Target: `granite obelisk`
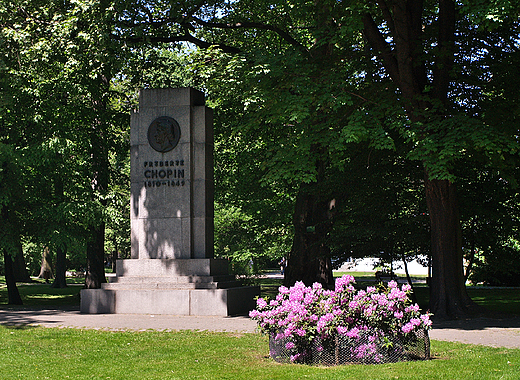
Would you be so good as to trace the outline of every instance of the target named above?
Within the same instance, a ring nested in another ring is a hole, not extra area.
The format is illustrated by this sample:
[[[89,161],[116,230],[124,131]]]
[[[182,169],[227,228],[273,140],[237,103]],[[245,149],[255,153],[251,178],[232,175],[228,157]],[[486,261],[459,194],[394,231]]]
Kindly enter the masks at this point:
[[[212,110],[205,106],[204,94],[191,88],[174,89],[149,89],[140,91],[139,110],[131,117],[131,259],[118,260],[116,264],[116,278],[101,289],[86,289],[81,291],[81,313],[130,313],[196,315],[233,315],[246,313],[254,307],[254,298],[259,292],[259,287],[243,287],[229,274],[227,260],[213,259],[213,218],[214,214],[213,145]]]

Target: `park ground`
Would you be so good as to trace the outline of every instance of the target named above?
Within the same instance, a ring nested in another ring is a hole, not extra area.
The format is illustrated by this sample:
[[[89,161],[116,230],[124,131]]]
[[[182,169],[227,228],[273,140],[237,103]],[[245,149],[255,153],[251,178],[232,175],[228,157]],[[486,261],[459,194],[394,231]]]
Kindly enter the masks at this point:
[[[468,291],[477,302],[495,311],[494,315],[466,320],[436,322],[431,333],[431,361],[395,363],[374,366],[346,365],[332,368],[297,365],[280,365],[269,358],[268,340],[265,336],[255,333],[256,324],[247,317],[195,317],[164,315],[89,315],[79,313],[79,292],[82,287],[82,279],[68,279],[70,285],[65,289],[53,289],[46,283],[18,284],[26,306],[16,307],[6,305],[5,285],[0,282],[0,376],[2,380],[35,378],[60,379],[234,379],[411,379],[519,379],[520,367],[520,333],[520,295],[518,289],[488,289],[474,287]],[[274,271],[255,279],[261,286],[263,295],[273,294],[282,277]],[[360,287],[374,283],[374,273],[355,273]],[[423,302],[427,291],[422,277],[415,277],[416,285]]]

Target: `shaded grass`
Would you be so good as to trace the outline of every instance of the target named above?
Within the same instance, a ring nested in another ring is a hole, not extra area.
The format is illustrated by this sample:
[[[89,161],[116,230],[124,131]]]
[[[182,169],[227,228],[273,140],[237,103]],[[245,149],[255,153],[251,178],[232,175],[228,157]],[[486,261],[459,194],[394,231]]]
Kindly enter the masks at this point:
[[[36,378],[113,379],[333,379],[517,379],[520,372],[520,349],[501,349],[455,343],[432,341],[432,360],[378,365],[349,365],[334,367],[313,367],[301,365],[281,365],[268,358],[268,342],[266,337],[258,334],[216,333],[192,331],[170,332],[112,332],[89,330],[46,328],[10,328],[0,325],[0,378],[7,380]]]
[[[520,315],[520,289],[508,288],[490,288],[468,287],[467,290],[469,295],[475,302],[489,310],[498,311],[502,313]]]
[[[68,287],[60,289],[56,288],[51,288],[51,283],[46,283],[42,281],[37,281],[29,283],[18,283],[17,286],[24,305],[27,306],[66,306],[79,305],[79,293],[83,286],[84,279],[78,278],[68,278],[67,281]],[[7,304],[8,301],[7,288],[4,279],[0,277],[0,304]]]

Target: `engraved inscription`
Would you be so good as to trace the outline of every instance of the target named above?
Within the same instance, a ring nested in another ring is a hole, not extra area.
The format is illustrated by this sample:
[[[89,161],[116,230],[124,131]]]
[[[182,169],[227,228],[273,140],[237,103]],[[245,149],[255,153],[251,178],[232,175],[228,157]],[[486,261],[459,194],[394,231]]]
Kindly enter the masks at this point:
[[[144,176],[144,187],[149,188],[162,187],[160,186],[173,187],[184,186],[187,172],[184,166],[184,159],[175,159],[177,160],[155,161],[145,161],[143,174]]]

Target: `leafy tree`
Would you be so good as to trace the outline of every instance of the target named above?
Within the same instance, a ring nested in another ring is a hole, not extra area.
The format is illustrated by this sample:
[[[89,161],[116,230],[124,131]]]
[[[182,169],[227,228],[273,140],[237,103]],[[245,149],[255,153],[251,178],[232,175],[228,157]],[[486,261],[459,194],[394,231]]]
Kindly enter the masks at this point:
[[[99,287],[104,280],[104,229],[111,172],[110,154],[124,146],[120,141],[125,135],[119,132],[129,119],[112,106],[111,79],[123,54],[116,54],[118,46],[109,39],[111,13],[110,2],[50,2],[45,4],[32,0],[1,3],[2,33],[0,49],[2,53],[2,68],[6,74],[2,88],[3,98],[3,130],[7,131],[1,141],[23,158],[21,199],[16,208],[22,212],[23,235],[50,246],[58,251],[58,268],[55,286],[65,286],[66,252],[79,241],[86,242],[88,257],[86,287]]]
[[[486,170],[470,170],[466,169],[463,174],[465,181],[459,188],[462,195],[461,210],[463,244],[465,256],[467,263],[465,277],[474,283],[483,282],[491,285],[514,286],[519,283],[520,267],[518,259],[519,249],[517,240],[518,232],[518,189],[512,187],[498,172]]]
[[[368,148],[365,143],[353,148],[350,160],[344,171],[349,175],[338,176],[338,186],[344,191],[339,195],[338,210],[333,233],[330,238],[331,247],[338,255],[337,261],[340,265],[346,254],[354,258],[371,257],[379,257],[382,262],[390,264],[394,261],[408,262],[414,259],[429,255],[428,221],[426,205],[422,188],[423,184],[420,165],[406,159],[393,151],[380,151]]]
[[[315,2],[300,1],[277,3],[261,1],[160,3],[125,2],[119,12],[119,27],[114,33],[117,39],[136,42],[172,42],[187,41],[203,48],[213,46],[248,59],[244,65],[250,73],[238,77],[247,79],[240,83],[248,93],[241,97],[252,116],[244,124],[271,147],[266,169],[265,182],[287,180],[297,189],[294,217],[295,238],[289,258],[286,283],[296,280],[330,282],[329,253],[324,241],[331,231],[333,190],[330,184],[332,163],[341,159],[341,145],[368,137],[376,148],[392,148],[400,142],[408,149],[407,158],[422,163],[425,175],[425,194],[430,221],[433,267],[430,308],[439,316],[460,315],[475,308],[465,290],[462,263],[462,242],[454,168],[463,157],[485,157],[487,162],[498,163],[504,152],[516,152],[516,142],[510,138],[511,130],[475,109],[475,105],[496,100],[497,96],[477,95],[483,86],[475,84],[511,62],[517,28],[517,2],[480,2],[476,4],[446,0],[431,2],[413,1],[339,2],[325,0]],[[465,69],[478,61],[475,56],[490,56],[484,47],[498,40],[502,45],[509,44],[499,65],[481,66],[480,76]],[[391,130],[401,138],[390,137]]]
[[[0,212],[1,230],[0,240],[3,256],[5,277],[8,291],[8,304],[23,304],[16,285],[16,281],[13,266],[13,258],[17,251],[19,240],[19,235],[20,229],[19,224],[19,220],[16,214],[16,206],[21,185],[20,182],[21,178],[16,161],[19,158],[7,144],[1,143],[0,146],[0,190],[1,208]]]

